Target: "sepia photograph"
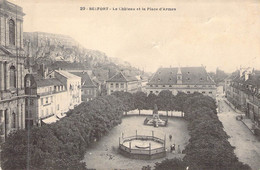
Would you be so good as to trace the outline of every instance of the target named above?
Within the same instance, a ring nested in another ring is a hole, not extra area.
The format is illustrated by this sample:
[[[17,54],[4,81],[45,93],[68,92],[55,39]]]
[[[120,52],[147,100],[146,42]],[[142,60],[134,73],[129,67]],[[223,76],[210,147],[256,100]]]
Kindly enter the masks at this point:
[[[213,1],[199,0],[146,0],[142,1],[134,0],[0,0],[0,170],[128,170],[260,170],[260,0],[217,0]]]

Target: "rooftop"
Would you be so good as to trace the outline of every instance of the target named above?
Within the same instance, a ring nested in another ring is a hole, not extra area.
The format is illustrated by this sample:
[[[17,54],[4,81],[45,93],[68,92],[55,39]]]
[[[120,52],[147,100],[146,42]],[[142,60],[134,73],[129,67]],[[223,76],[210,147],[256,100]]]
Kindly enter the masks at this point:
[[[210,76],[209,76],[204,67],[184,67],[176,68],[178,67],[175,67],[171,68],[159,68],[155,74],[152,77],[148,84],[163,85],[168,85],[177,84],[177,74],[182,76],[182,84],[200,85],[200,84],[205,85],[203,84],[211,85],[215,85],[215,83]]]

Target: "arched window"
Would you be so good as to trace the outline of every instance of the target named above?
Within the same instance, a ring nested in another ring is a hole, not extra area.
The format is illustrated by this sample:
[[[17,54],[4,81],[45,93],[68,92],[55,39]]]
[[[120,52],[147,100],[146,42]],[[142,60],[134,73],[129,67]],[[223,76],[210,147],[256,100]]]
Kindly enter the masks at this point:
[[[10,68],[10,88],[16,88],[16,77],[15,68],[16,67],[12,66]]]
[[[11,45],[15,45],[15,23],[11,18],[9,21],[9,44]]]
[[[12,116],[12,128],[16,128],[16,115],[13,111]]]

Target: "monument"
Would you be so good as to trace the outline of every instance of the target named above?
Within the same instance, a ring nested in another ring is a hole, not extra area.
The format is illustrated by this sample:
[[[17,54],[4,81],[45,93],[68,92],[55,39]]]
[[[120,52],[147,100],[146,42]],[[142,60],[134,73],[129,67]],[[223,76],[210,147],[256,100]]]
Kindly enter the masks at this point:
[[[164,126],[166,126],[168,122],[168,121],[167,117],[166,119],[160,119],[159,113],[158,112],[158,108],[156,104],[154,106],[153,113],[152,117],[146,117],[146,119],[144,121],[144,125],[151,125],[155,127]]]

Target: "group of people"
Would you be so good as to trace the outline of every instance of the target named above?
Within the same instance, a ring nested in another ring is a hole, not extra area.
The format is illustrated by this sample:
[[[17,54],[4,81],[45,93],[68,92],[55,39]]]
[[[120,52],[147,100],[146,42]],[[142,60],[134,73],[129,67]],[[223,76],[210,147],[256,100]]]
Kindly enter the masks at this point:
[[[171,153],[175,153],[176,151],[175,144],[172,144],[170,147],[170,149]],[[177,152],[177,153],[181,153],[180,145],[178,145]],[[169,138],[171,142],[172,140],[172,135],[169,135]]]

